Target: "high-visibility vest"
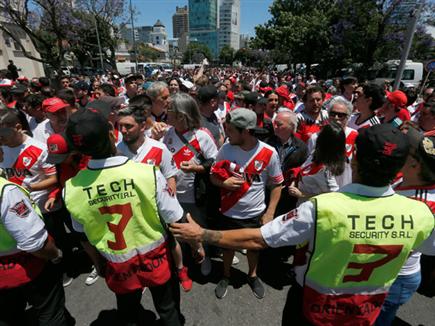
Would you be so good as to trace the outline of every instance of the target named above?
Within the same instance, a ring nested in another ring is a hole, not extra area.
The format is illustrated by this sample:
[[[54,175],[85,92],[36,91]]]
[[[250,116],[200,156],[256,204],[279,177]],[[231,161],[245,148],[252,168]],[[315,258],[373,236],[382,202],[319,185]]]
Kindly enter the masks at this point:
[[[17,249],[17,244],[14,238],[9,233],[0,221],[0,289],[16,288],[29,282],[36,278],[40,273],[45,265],[45,261],[29,253]],[[26,196],[30,198],[28,192],[19,186],[0,177],[0,208],[2,201],[3,195],[7,188],[11,186],[18,187]],[[33,205],[34,210],[39,214],[40,214],[38,207]]]
[[[76,176],[66,182],[64,192],[65,204],[72,217],[84,227],[84,231],[89,241],[107,260],[106,275],[106,281],[110,289],[116,293],[127,293],[144,287],[162,285],[170,279],[170,273],[165,230],[159,218],[156,199],[156,186],[155,167],[148,165],[127,161],[123,165],[100,169],[88,169],[80,171]]]
[[[312,198],[316,208],[316,225],[313,252],[306,272],[304,284],[304,316],[315,325],[372,325],[376,319],[389,289],[412,249],[418,247],[430,234],[434,227],[434,220],[430,209],[423,203],[395,194],[391,196],[374,198],[345,193],[327,193]]]

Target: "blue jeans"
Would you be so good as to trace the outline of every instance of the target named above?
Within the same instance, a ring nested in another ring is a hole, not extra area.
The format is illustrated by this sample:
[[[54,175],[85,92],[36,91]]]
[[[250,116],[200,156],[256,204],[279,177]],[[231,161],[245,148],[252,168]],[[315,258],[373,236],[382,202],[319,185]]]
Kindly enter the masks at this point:
[[[396,315],[397,311],[401,305],[405,304],[412,296],[418,288],[420,284],[421,280],[421,275],[420,271],[410,275],[406,275],[398,276],[397,278],[391,287],[388,294],[382,307],[381,312],[376,321],[376,326],[387,326],[391,325]]]

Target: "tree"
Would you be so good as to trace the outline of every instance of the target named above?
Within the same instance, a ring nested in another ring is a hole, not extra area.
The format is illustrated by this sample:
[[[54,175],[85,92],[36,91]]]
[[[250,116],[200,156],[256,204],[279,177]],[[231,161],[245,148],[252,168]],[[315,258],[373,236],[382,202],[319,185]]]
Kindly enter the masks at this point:
[[[207,45],[201,43],[195,42],[191,42],[187,47],[183,54],[183,60],[182,58],[183,63],[201,63],[205,57],[209,60],[213,57],[211,52]]]
[[[91,57],[98,52],[98,48],[95,35],[95,20],[104,37],[100,40],[114,39],[112,27],[114,18],[122,16],[124,5],[124,0],[76,0],[73,7],[70,0],[25,0],[18,2],[7,0],[0,0],[0,6],[3,10],[5,21],[0,23],[0,31],[9,36],[22,51],[24,56],[49,65],[59,72],[66,53],[74,51],[78,52],[78,57],[83,57],[83,53],[91,52]],[[35,57],[25,51],[25,42],[22,37],[22,33],[26,34],[34,44],[41,57]]]
[[[362,64],[361,72],[367,72],[374,63],[399,58],[406,28],[406,20],[399,25],[391,22],[400,15],[400,11],[407,10],[406,4],[399,0],[321,0],[317,1],[303,0],[275,0],[269,9],[272,17],[267,23],[256,27],[256,36],[251,45],[257,48],[270,50],[271,56],[275,62],[298,63],[305,63],[309,74],[310,65],[318,62],[325,76],[334,76],[337,70],[347,67],[354,62]],[[430,56],[427,45],[431,44],[429,35],[424,33],[424,29],[420,26],[415,37],[411,54],[421,58]],[[426,2],[425,13],[420,21],[421,25],[434,20],[434,6]]]
[[[219,59],[222,64],[232,64],[232,63],[234,60],[234,50],[231,46],[227,45],[226,45],[222,47],[222,48],[219,55]]]
[[[139,61],[156,61],[160,56],[160,52],[144,43],[140,43],[137,47],[138,56]]]

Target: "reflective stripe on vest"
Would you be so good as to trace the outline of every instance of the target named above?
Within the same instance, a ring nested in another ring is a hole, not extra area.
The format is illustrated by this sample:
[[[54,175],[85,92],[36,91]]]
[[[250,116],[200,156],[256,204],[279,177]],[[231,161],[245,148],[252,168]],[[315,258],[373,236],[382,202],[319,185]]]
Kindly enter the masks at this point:
[[[304,314],[309,321],[316,325],[368,325],[373,324],[379,313],[387,292],[412,249],[418,247],[430,234],[434,225],[432,214],[426,205],[396,194],[388,197],[375,198],[365,197],[347,193],[328,193],[313,198],[316,208],[316,231],[313,252],[305,277],[304,290]]]
[[[164,283],[169,279],[170,275],[167,253],[165,233],[158,214],[156,198],[156,187],[155,170],[153,166],[128,161],[124,164],[119,166],[95,170],[86,169],[81,171],[74,177],[66,182],[65,189],[65,203],[73,218],[83,225],[88,241],[107,259],[108,263],[106,280],[110,288],[117,293],[123,293],[147,286],[159,285]]]
[[[15,240],[8,232],[2,223],[0,223],[0,289],[4,289],[15,288],[25,284],[36,278],[40,274],[45,264],[44,260],[38,258],[31,254],[17,250],[17,244]],[[13,186],[18,188],[29,198],[28,192],[19,186],[0,177],[0,208],[2,203],[3,194],[7,187]],[[33,207],[40,216],[39,210],[34,204]]]

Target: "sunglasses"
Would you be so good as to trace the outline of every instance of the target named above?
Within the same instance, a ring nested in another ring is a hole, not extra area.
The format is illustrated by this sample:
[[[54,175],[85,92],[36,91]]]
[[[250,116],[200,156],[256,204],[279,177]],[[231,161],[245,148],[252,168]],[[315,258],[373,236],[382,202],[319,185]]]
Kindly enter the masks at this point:
[[[340,112],[330,111],[329,114],[330,117],[337,117],[341,119],[345,118],[349,115],[346,113]]]

